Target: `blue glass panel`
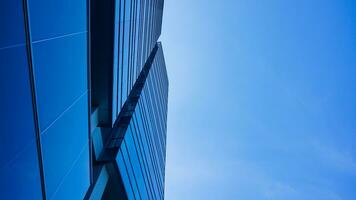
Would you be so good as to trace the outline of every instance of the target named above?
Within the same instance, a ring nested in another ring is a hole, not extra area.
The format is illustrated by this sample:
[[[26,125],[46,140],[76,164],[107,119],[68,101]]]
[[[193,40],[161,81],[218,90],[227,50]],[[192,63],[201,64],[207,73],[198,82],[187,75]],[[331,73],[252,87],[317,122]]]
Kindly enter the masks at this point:
[[[83,199],[89,186],[90,182],[89,177],[90,177],[89,172],[89,150],[88,146],[85,146],[78,159],[68,174],[64,179],[60,186],[52,198],[52,200],[59,200],[74,199],[72,200],[79,199]]]
[[[0,34],[0,48],[12,45],[21,44],[25,43],[24,20],[22,5],[22,1],[7,0],[3,0],[1,1],[0,2],[0,25],[1,29]]]
[[[152,199],[152,184],[149,166],[148,164],[149,164],[147,156],[149,156],[146,148],[147,147],[147,141],[143,138],[143,134],[144,134],[143,130],[139,127],[137,119],[137,115],[138,107],[136,107],[135,112],[133,116],[132,126],[136,128],[134,130],[133,132],[136,136],[136,144],[140,145],[139,146],[140,152],[141,152],[139,156],[141,165],[143,169],[143,172],[144,176],[147,186],[148,194],[150,199]]]
[[[113,80],[112,97],[112,121],[112,125],[114,124],[117,117],[118,109],[119,109],[118,106],[118,67],[117,62],[115,65],[114,63],[113,76]]]
[[[128,20],[132,19],[131,18],[131,0],[125,0],[125,21]]]
[[[119,80],[120,80],[118,76],[119,72],[118,70],[119,64],[118,58],[119,50],[119,25],[120,27],[119,20],[119,10],[120,0],[115,0],[115,20],[114,32],[113,57],[114,58],[113,63],[113,72],[112,101],[112,122],[110,123],[114,124],[115,121],[117,116],[118,110],[118,103],[119,105],[118,98],[118,84]]]
[[[123,102],[125,102],[127,98],[129,92],[128,89],[128,79],[129,73],[128,75],[129,67],[129,56],[128,52],[129,48],[129,27],[130,23],[126,22],[125,24],[124,22],[124,35],[123,58],[123,67],[122,65],[123,71],[123,78],[122,82],[123,84],[122,88],[123,94],[122,93],[123,98]]]
[[[134,196],[137,198],[139,198],[138,190],[137,186],[138,188],[134,174],[132,165],[128,154],[126,142],[125,142],[126,140],[125,139],[120,148],[127,168],[128,176],[130,180],[132,188],[134,192]]]
[[[146,187],[143,178],[140,162],[138,157],[139,155],[137,151],[137,143],[135,143],[133,133],[131,127],[129,127],[129,128],[125,135],[126,146],[127,146],[129,156],[130,156],[131,163],[133,167],[134,172],[138,187],[140,194],[141,197],[145,199],[146,197],[147,199]]]
[[[140,18],[139,20],[140,14],[140,2],[141,1],[137,0],[137,4],[136,19],[135,18],[136,24],[136,28],[135,39],[136,41],[134,49],[134,67],[136,72],[135,75],[135,80],[137,79],[140,72],[140,67],[138,63],[138,58],[139,42],[139,38],[140,34],[143,34],[140,31]]]
[[[87,49],[86,35],[84,32],[83,34],[75,35],[46,41],[33,44],[33,57],[38,108],[40,128],[41,132],[46,128],[79,97],[87,90]]]
[[[35,132],[33,114],[32,102],[29,75],[29,67],[27,61],[25,45],[21,47],[11,48],[0,50],[0,90],[1,94],[0,103],[0,113],[6,113],[6,115],[1,115],[0,120],[1,127],[0,136],[0,168],[16,155],[17,153],[21,151],[26,144],[35,139]]]
[[[24,21],[22,5],[22,1],[16,1],[6,0],[0,2],[0,25],[1,29],[0,34],[0,91],[1,95],[0,102],[0,111],[3,115],[0,118],[1,131],[0,132],[0,189],[1,199],[41,199],[42,197],[35,135],[32,101],[29,74],[29,67],[27,61],[25,42]]]
[[[42,143],[43,163],[45,178],[46,190],[48,197],[51,197],[63,179],[69,171],[81,152],[84,146],[88,145],[88,98],[86,93],[69,109],[45,132],[41,135]],[[90,177],[85,172],[85,177],[77,177],[84,180]],[[89,168],[89,162],[86,163],[86,168]]]
[[[123,48],[124,30],[124,23],[122,22],[120,22],[119,27],[119,56],[118,54],[119,60],[119,66],[118,70],[119,72],[118,76],[119,76],[118,84],[119,92],[118,91],[119,98],[117,115],[118,115],[124,103],[124,101],[122,97],[123,92],[122,88],[123,80],[122,82],[123,70],[123,63],[122,65],[123,59],[123,51],[122,53]]]
[[[125,15],[124,17],[125,12],[124,14],[125,10],[125,1],[127,0],[120,0],[120,22],[123,22],[125,18],[124,19]]]
[[[128,199],[134,199],[134,194],[131,185],[127,170],[127,166],[125,164],[122,153],[121,149],[120,149],[117,156],[116,161],[118,165],[120,173],[122,179],[124,184],[125,189],[126,193],[127,191]]]
[[[153,153],[150,148],[150,144],[147,138],[146,133],[144,130],[142,133],[141,133],[144,145],[145,152],[148,164],[149,174],[150,172],[150,178],[153,185],[153,190],[155,194],[158,194],[158,190],[157,186],[156,175],[154,167],[154,160],[152,159]],[[140,123],[142,123],[141,121]]]
[[[146,60],[144,57],[145,57],[145,53],[144,48],[145,50],[146,34],[146,27],[147,29],[146,22],[147,14],[147,10],[146,5],[147,7],[147,1],[144,1],[143,3],[144,7],[142,11],[142,18],[141,16],[142,24],[142,28],[141,32],[142,32],[141,40],[140,51],[140,56],[141,66],[142,68]]]
[[[29,199],[38,200],[42,199],[41,186],[39,172],[38,162],[35,141],[31,141],[28,145],[24,147],[21,153],[14,157],[12,161],[5,166],[0,168],[0,189],[1,199],[10,200],[10,199],[19,200],[25,200]]]
[[[28,0],[29,6],[29,10],[30,24],[32,40],[34,41],[42,39],[46,39],[67,34],[69,34],[86,31],[87,30],[86,23],[86,0],[57,0],[53,1],[33,0]]]

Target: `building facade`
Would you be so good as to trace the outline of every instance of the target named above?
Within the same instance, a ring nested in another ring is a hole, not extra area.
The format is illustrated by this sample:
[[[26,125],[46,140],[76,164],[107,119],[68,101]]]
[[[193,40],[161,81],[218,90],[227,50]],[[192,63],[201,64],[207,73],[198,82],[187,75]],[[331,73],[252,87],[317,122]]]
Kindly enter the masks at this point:
[[[0,199],[164,199],[168,92],[168,78],[161,44],[158,40],[161,33],[163,6],[163,0],[33,0],[5,0],[0,2],[0,89],[2,96],[0,100],[1,123],[0,140]]]

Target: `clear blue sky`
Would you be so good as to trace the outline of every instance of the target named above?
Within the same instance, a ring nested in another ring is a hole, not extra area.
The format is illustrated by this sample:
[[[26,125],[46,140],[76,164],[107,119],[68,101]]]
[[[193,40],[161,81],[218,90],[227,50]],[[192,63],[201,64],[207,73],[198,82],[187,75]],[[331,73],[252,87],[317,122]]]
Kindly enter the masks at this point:
[[[284,200],[356,200],[356,0],[235,0],[217,1],[195,0],[165,0],[162,40],[170,82],[168,126],[168,141],[166,175],[166,200],[199,199]]]

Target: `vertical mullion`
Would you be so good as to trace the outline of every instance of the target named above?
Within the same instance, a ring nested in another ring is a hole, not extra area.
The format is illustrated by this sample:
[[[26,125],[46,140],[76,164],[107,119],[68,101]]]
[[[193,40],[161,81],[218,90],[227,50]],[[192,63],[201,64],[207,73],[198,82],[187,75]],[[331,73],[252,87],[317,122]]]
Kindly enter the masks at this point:
[[[92,166],[93,160],[93,148],[91,144],[92,144],[91,127],[91,44],[90,40],[91,36],[90,15],[90,9],[91,9],[90,5],[90,0],[86,0],[87,8],[87,15],[86,19],[87,33],[87,77],[88,97],[88,127],[89,133],[88,131],[89,145],[89,160],[90,166],[89,164],[90,170],[89,168],[90,178],[90,184],[93,184],[93,164]]]
[[[36,137],[36,142],[39,166],[42,196],[44,200],[46,200],[46,195],[45,182],[42,155],[41,141],[39,124],[38,113],[36,98],[35,85],[35,77],[33,65],[32,48],[32,40],[30,30],[30,23],[29,8],[27,0],[23,0],[22,2],[23,4],[24,20],[26,39],[26,47],[27,55],[29,70],[29,75],[31,91],[32,103],[35,127]]]

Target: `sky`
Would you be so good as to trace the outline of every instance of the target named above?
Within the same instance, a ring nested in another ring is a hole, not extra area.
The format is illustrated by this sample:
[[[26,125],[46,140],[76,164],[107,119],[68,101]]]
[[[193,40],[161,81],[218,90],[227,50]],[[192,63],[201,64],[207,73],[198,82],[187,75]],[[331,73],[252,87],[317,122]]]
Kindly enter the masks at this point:
[[[169,93],[167,151],[165,189],[166,200],[204,199],[285,200],[356,200],[356,0],[227,0],[223,1],[189,0],[165,0],[162,34],[161,38],[170,82]]]

